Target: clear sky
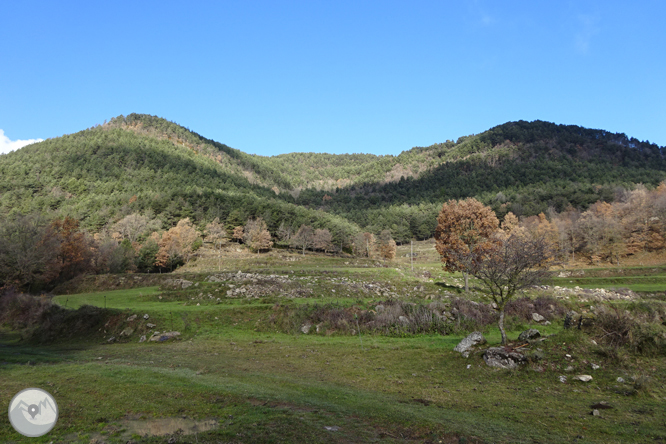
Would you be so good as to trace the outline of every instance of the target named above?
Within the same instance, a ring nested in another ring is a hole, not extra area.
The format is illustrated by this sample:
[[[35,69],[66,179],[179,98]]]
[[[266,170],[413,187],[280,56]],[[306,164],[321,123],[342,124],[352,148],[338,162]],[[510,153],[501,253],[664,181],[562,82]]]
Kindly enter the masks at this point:
[[[508,121],[536,119],[609,130],[666,146],[666,1],[393,1],[338,0],[173,2],[169,1],[26,1],[0,1],[0,149],[20,145],[21,140],[55,137],[79,131],[121,114],[145,113],[167,118],[208,137],[246,152],[267,155],[298,151],[391,154],[479,132]]]

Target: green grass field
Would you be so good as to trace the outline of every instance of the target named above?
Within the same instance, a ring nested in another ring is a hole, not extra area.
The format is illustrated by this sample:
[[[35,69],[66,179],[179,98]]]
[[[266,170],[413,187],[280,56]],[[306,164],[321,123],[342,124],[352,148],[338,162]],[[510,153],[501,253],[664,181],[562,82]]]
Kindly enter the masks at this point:
[[[591,443],[666,442],[666,357],[610,356],[600,353],[583,331],[563,331],[560,320],[547,327],[525,324],[539,328],[543,335],[553,335],[543,342],[544,360],[513,371],[488,368],[478,352],[466,359],[452,350],[465,334],[386,336],[378,334],[305,334],[274,331],[267,326],[277,304],[298,305],[320,303],[370,307],[386,298],[381,294],[366,293],[342,283],[341,278],[360,284],[381,282],[387,290],[414,302],[446,297],[446,291],[456,295],[460,277],[447,276],[445,286],[437,276],[428,279],[418,275],[431,266],[425,261],[414,275],[404,267],[365,267],[345,259],[328,258],[282,264],[281,274],[305,278],[298,284],[313,291],[308,297],[288,299],[277,294],[253,299],[219,297],[232,288],[230,282],[208,283],[203,269],[195,280],[200,285],[183,290],[161,290],[156,286],[55,296],[52,301],[73,310],[87,304],[114,310],[114,324],[84,336],[42,345],[21,341],[19,333],[0,329],[0,398],[5,406],[15,393],[26,387],[41,387],[55,396],[61,413],[53,432],[29,442],[186,442],[281,443],[420,442]],[[182,332],[177,341],[139,343],[139,338],[155,330]],[[225,263],[227,270],[265,270],[266,258]],[[28,442],[13,431],[5,415],[0,416],[0,442]],[[491,346],[499,343],[501,337],[495,327],[484,333]],[[593,417],[591,405],[606,401],[613,407]],[[576,374],[592,374],[593,380],[588,383],[572,380]],[[600,283],[616,285],[613,277],[599,277]],[[120,339],[117,332],[130,327],[133,333]],[[516,328],[508,334],[514,340],[522,330]],[[109,336],[119,337],[109,344]]]

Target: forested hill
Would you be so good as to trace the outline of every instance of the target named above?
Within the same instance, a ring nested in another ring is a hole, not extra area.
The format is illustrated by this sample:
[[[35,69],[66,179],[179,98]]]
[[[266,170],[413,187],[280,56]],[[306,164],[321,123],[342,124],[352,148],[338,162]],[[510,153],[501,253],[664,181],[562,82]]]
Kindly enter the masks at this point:
[[[152,116],[132,114],[80,132],[32,145],[0,157],[0,210],[3,214],[37,212],[69,215],[81,220],[84,227],[95,230],[132,212],[150,212],[169,225],[186,216],[200,224],[218,216],[230,226],[244,223],[250,217],[264,217],[272,233],[283,223],[296,228],[302,223],[330,229],[334,236],[345,236],[362,228],[373,232],[390,227],[397,241],[432,235],[436,213],[447,199],[476,196],[501,214],[512,211],[518,215],[532,215],[552,207],[559,211],[571,206],[583,209],[598,200],[612,201],[620,191],[641,183],[653,187],[666,177],[665,149],[620,134],[543,122],[509,122],[479,134],[422,148],[417,147],[395,156],[391,155],[294,153],[269,157],[251,155],[206,138],[172,122]]]

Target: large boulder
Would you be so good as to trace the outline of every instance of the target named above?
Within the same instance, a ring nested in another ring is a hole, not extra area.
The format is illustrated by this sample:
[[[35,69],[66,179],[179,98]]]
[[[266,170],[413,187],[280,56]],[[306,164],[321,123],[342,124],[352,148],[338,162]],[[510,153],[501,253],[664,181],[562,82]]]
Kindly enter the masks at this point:
[[[518,340],[522,342],[528,342],[535,339],[541,337],[540,332],[536,329],[529,329],[525,331],[524,331],[519,335]]]
[[[460,352],[466,359],[472,350],[476,345],[481,345],[487,342],[483,336],[481,332],[475,331],[462,340],[454,349],[454,351]]]
[[[518,366],[527,362],[527,358],[521,353],[507,349],[503,347],[492,347],[487,349],[483,356],[484,360],[488,366],[509,369],[516,369]]]

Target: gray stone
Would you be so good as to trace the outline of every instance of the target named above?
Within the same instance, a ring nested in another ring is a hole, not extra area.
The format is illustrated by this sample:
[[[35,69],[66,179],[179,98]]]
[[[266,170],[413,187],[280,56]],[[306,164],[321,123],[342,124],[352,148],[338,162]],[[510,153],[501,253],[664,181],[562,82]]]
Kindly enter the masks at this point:
[[[139,340],[139,343],[145,342],[146,340],[146,335],[142,335]]]
[[[475,331],[462,340],[454,349],[454,351],[460,352],[464,357],[468,357],[473,347],[487,343],[481,332]]]
[[[135,320],[136,320],[137,316],[136,313],[135,315],[131,315],[131,316],[127,318],[127,322],[131,322]]]
[[[400,323],[405,324],[409,324],[409,319],[407,317],[403,316],[399,316],[398,320],[399,320]]]
[[[625,379],[621,377],[618,377],[616,381],[619,383],[625,383]]]
[[[146,325],[147,327],[152,329],[152,328],[156,327],[156,324],[148,323]]]
[[[523,342],[533,340],[540,337],[540,332],[536,329],[528,329],[520,334],[518,338],[518,340]]]
[[[150,339],[150,341],[157,342],[162,342],[178,337],[176,336],[180,336],[180,332],[174,331],[170,332],[165,332],[161,334],[157,334],[153,335]]]
[[[545,317],[544,317],[538,313],[532,313],[532,319],[536,322],[542,322],[546,320]]]
[[[594,409],[591,414],[594,416],[600,416],[600,414],[599,410],[595,409]]]
[[[143,317],[144,320],[148,320],[149,319],[149,315],[148,314],[144,314]]]
[[[516,369],[520,364],[524,364],[528,359],[522,354],[514,351],[510,351],[502,347],[492,347],[487,349],[483,356],[484,360],[488,366],[509,369]]]
[[[301,328],[302,333],[307,334],[308,334],[312,326],[310,323],[306,323],[308,324],[304,324]]]
[[[592,380],[593,378],[592,376],[588,375],[578,375],[574,377],[574,379],[579,380],[583,382],[588,382]]]
[[[117,339],[113,336],[111,337],[106,341],[109,343],[111,343],[115,341]]]
[[[134,331],[134,329],[130,327],[126,327],[120,334],[120,336],[130,336]]]

